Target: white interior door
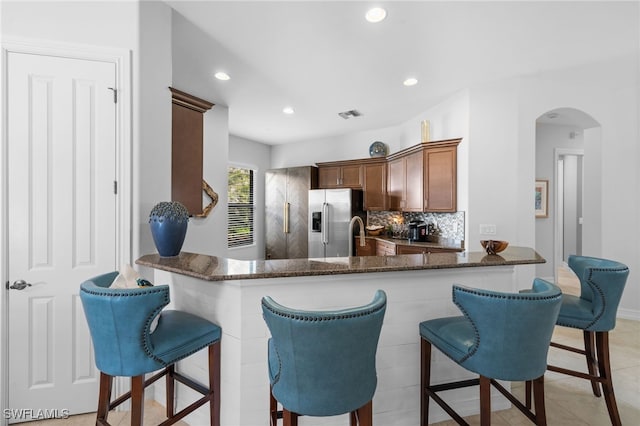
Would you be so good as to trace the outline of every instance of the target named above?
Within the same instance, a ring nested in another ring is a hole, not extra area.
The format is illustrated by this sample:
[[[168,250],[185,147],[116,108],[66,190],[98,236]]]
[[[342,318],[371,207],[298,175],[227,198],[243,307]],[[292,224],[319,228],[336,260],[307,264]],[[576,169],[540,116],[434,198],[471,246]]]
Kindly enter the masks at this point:
[[[19,279],[29,284],[26,288],[9,290],[9,408],[13,414],[9,422],[24,421],[36,416],[58,415],[95,411],[97,404],[97,376],[90,338],[78,294],[80,283],[90,277],[116,269],[116,197],[114,190],[116,171],[116,131],[114,94],[109,88],[115,86],[116,69],[113,63],[11,52],[7,58],[8,134],[8,278],[13,287],[21,287]]]

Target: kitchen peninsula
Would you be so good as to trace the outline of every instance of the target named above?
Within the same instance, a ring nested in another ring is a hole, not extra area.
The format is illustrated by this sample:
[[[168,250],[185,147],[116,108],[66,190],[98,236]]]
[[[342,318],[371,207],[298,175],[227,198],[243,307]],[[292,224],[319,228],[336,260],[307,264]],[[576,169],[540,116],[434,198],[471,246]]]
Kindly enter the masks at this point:
[[[136,263],[154,269],[153,281],[156,285],[169,284],[171,288],[171,309],[185,310],[202,316],[220,325],[223,331],[222,346],[221,424],[227,426],[257,426],[269,424],[269,383],[267,373],[267,341],[269,334],[261,314],[260,299],[267,294],[285,306],[313,310],[349,307],[369,303],[377,289],[383,289],[388,295],[388,306],[380,338],[377,360],[378,385],[373,404],[375,424],[419,425],[419,341],[418,324],[426,319],[461,314],[451,301],[451,287],[453,283],[501,291],[515,291],[516,266],[546,262],[532,248],[510,247],[498,255],[488,255],[483,252],[426,253],[391,256],[368,256],[244,261],[184,252],[174,258],[162,258],[156,254],[142,256]],[[435,381],[474,377],[437,353],[433,361],[432,376]],[[473,389],[452,391],[448,400],[464,415],[478,413],[478,391]],[[181,362],[180,369],[197,380],[206,381],[205,360],[196,355]],[[344,419],[326,418],[303,418],[303,425],[348,424],[348,415]],[[198,410],[184,420],[193,424],[207,422],[205,410]],[[493,396],[492,409],[503,409],[510,406],[502,397]],[[445,420],[448,416],[433,406],[431,421]],[[158,384],[155,398],[161,402],[164,397],[162,384]],[[186,398],[178,392],[178,405]]]

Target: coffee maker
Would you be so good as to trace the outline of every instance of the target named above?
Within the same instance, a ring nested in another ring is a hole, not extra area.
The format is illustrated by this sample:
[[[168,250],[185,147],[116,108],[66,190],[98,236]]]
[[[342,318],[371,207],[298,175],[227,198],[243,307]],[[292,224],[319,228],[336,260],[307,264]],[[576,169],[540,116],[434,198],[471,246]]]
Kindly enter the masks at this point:
[[[425,222],[421,221],[413,221],[409,222],[408,233],[408,239],[411,241],[426,241],[426,234],[427,230]],[[423,235],[420,234],[425,234]]]

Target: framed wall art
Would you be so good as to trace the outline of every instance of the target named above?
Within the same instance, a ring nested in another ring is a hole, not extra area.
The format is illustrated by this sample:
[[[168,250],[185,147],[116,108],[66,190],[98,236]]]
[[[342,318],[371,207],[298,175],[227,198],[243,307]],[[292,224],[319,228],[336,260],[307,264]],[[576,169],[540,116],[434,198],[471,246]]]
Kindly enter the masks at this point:
[[[548,218],[548,187],[549,181],[547,180],[537,179],[535,183],[535,214],[536,218]]]

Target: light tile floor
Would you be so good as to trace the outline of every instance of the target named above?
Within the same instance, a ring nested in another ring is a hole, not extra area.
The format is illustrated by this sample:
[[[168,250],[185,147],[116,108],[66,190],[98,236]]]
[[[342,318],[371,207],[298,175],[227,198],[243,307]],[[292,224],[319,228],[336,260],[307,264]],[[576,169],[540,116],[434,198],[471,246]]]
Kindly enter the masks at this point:
[[[40,426],[91,426],[96,424],[96,413],[88,413],[86,414],[72,416],[67,419],[47,420],[43,420],[29,423],[29,425]],[[145,402],[143,425],[146,426],[157,425],[166,420],[165,407],[157,402],[149,400]],[[126,411],[111,411],[108,416],[109,423],[113,426],[126,426],[130,425],[130,412]],[[183,426],[189,426],[183,421],[179,421],[174,425]]]
[[[606,426],[610,423],[604,398],[594,398],[588,381],[551,372],[545,374],[545,397],[548,426]],[[610,346],[614,388],[623,425],[640,425],[640,321],[618,319],[616,328],[610,334]],[[530,421],[515,408],[492,413],[492,424],[498,426],[509,426],[532,425]],[[551,348],[549,354],[549,363],[560,366],[579,368],[585,365],[584,358],[579,355]],[[95,424],[95,412],[60,420],[46,420],[37,422],[37,426],[87,426]],[[554,333],[554,341],[578,347],[582,346],[582,331],[558,326]],[[163,406],[154,401],[148,401],[145,405],[145,425],[157,424],[165,419]],[[570,272],[560,268],[559,273],[559,283],[565,292],[575,294],[579,291],[579,286]],[[113,426],[124,426],[129,424],[129,412],[111,412],[108,417]],[[514,383],[511,389],[522,401],[525,387],[520,383]],[[472,426],[480,424],[478,415],[465,418]],[[452,426],[457,424],[453,421],[445,421],[434,424],[438,426]],[[187,425],[183,421],[177,425]]]

